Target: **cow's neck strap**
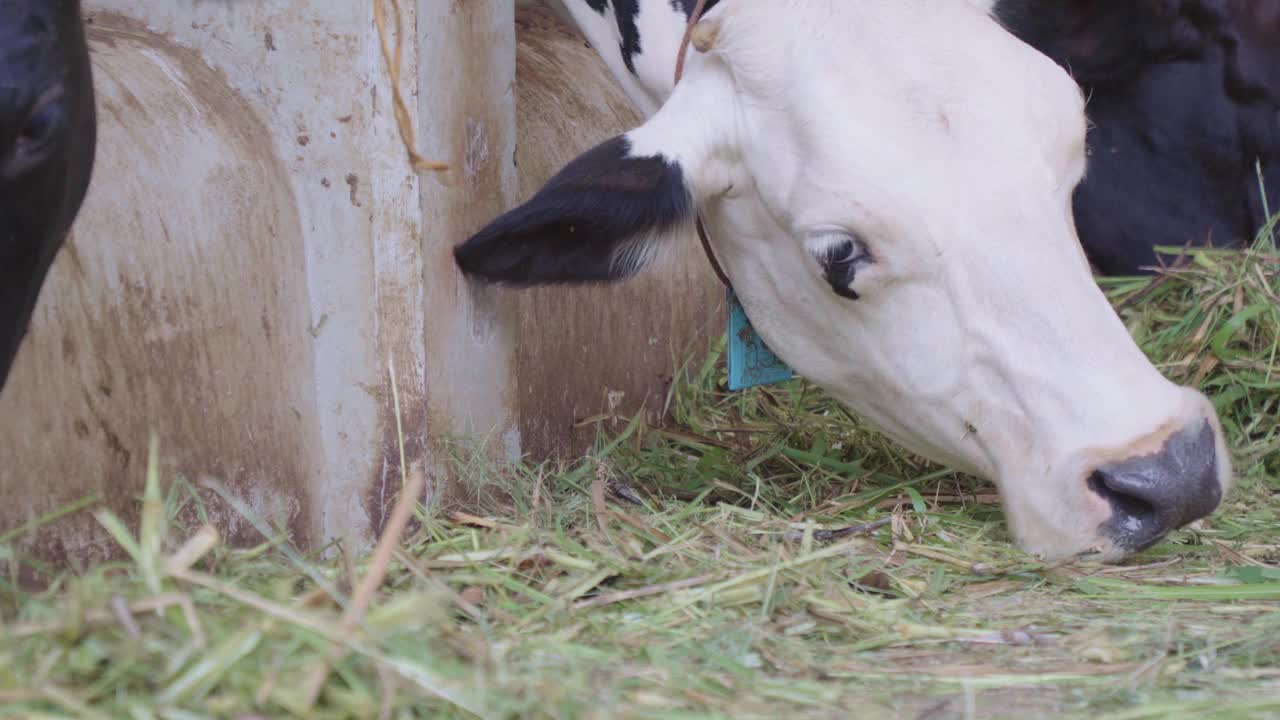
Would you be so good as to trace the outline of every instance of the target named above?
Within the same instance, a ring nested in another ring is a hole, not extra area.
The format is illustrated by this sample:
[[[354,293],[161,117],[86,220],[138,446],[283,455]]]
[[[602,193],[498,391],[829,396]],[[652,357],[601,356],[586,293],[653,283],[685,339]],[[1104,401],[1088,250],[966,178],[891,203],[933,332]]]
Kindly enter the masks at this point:
[[[682,76],[685,59],[694,28],[701,18],[708,0],[699,0],[689,17],[676,60],[675,83],[679,82]],[[696,228],[701,244],[713,270],[721,282],[728,288],[733,287],[718,261],[711,246],[700,216],[699,214],[696,218]]]

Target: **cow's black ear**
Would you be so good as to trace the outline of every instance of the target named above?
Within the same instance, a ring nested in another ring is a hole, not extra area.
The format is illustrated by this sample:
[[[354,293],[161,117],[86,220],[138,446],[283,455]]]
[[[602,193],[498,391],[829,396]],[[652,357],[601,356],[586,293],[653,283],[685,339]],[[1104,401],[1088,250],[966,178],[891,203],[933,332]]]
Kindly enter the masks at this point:
[[[694,220],[694,202],[680,165],[661,156],[633,156],[627,136],[617,136],[580,155],[556,174],[528,202],[503,214],[454,250],[455,259],[464,272],[491,282],[522,286],[615,281],[633,275],[652,260],[655,254]]]

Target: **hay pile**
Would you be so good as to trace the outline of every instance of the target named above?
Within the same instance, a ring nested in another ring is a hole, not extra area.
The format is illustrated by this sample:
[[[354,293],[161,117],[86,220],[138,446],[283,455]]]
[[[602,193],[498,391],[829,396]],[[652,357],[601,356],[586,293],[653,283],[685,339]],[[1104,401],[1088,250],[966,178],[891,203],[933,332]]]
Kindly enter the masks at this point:
[[[718,359],[694,370],[670,398],[674,427],[652,428],[633,420],[577,465],[496,467],[464,458],[463,472],[492,502],[468,512],[417,508],[418,528],[379,557],[302,556],[277,534],[251,550],[224,548],[210,528],[177,526],[173,520],[193,496],[183,481],[149,476],[140,528],[99,515],[132,560],[65,576],[46,592],[26,592],[12,579],[25,558],[11,535],[0,536],[9,579],[0,579],[0,717],[198,718],[305,717],[317,718],[924,717],[1248,718],[1280,714],[1280,497],[1280,254],[1261,245],[1247,254],[1195,253],[1184,267],[1152,278],[1109,282],[1106,287],[1135,336],[1166,374],[1207,389],[1222,412],[1241,481],[1218,516],[1178,533],[1128,566],[1043,565],[1011,549],[992,488],[904,455],[803,381],[727,396]]]

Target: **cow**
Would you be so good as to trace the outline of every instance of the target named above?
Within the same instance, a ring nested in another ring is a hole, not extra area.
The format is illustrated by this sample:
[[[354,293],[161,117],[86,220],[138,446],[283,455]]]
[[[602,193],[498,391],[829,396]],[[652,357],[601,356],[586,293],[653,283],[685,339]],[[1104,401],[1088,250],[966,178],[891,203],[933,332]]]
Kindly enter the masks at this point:
[[[1280,3],[1275,0],[1068,0],[1002,0],[995,9],[996,16],[1009,30],[1066,69],[1088,97],[1090,169],[1073,198],[1077,228],[1087,254],[1101,275],[1143,274],[1177,259],[1154,251],[1153,246],[1238,248],[1251,242],[1266,223],[1266,210],[1280,209]]]
[[[79,0],[0,0],[0,391],[4,387],[15,356],[26,331],[48,269],[62,246],[87,192],[96,148],[96,117],[92,76]]]
[[[1149,547],[1173,530],[1214,512],[1231,483],[1231,464],[1218,417],[1205,395],[1170,382],[1146,359],[1095,282],[1075,226],[1071,197],[1087,168],[1085,95],[1062,67],[1005,29],[991,0],[731,0],[706,2],[678,84],[673,73],[695,0],[565,0],[564,8],[646,118],[639,126],[588,149],[566,164],[525,202],[494,219],[453,249],[460,270],[473,281],[515,287],[619,282],[655,265],[702,220],[708,248],[761,337],[793,369],[840,400],[910,451],[997,484],[1015,543],[1049,560],[1080,557],[1115,563]]]

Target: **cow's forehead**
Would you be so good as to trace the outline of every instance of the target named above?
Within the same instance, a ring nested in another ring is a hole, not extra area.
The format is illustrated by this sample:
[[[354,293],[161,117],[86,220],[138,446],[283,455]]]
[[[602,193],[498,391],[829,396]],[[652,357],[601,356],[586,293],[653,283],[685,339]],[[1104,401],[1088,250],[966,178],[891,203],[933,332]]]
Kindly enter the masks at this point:
[[[823,205],[885,209],[936,202],[936,196],[989,192],[997,185],[1014,191],[1065,194],[1083,169],[1085,129],[1083,96],[1063,70],[1006,32],[980,9],[966,3],[901,0],[883,3],[807,3],[791,6],[786,29],[765,34],[771,14],[749,0],[722,5],[724,42],[717,51],[731,68],[744,130],[741,151],[767,201],[780,213],[824,213]],[[898,32],[877,31],[885,26],[904,28]]]
[[[1082,110],[1080,90],[1059,67],[1004,30],[981,4],[940,0],[890,0],[768,3],[742,0],[720,4],[716,13],[723,29],[715,51],[732,66],[735,85],[752,100],[748,107],[792,112],[809,108],[815,114],[835,118],[856,113],[912,118],[916,125],[933,126],[946,111],[968,112],[979,117],[1045,114],[1041,121]]]

